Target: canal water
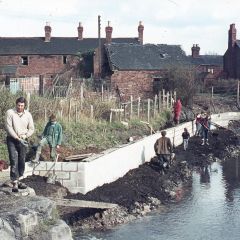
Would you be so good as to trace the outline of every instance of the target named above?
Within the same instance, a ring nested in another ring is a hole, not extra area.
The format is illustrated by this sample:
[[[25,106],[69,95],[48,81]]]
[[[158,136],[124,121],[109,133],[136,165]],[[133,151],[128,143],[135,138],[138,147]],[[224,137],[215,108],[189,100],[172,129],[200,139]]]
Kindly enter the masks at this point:
[[[108,231],[79,234],[75,239],[94,240],[172,240],[240,240],[240,234],[240,172],[238,160],[233,160],[229,162],[220,164],[216,162],[204,169],[199,169],[193,172],[193,178],[192,187],[185,193],[183,198],[179,202],[171,204],[163,212],[151,214],[144,217],[129,224],[123,225]]]

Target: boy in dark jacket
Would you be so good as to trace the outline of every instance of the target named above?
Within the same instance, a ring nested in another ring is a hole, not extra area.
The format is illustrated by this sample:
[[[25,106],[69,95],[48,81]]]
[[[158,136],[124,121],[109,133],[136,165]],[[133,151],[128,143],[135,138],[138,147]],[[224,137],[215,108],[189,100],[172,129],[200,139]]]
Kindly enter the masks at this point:
[[[36,156],[34,160],[31,161],[34,162],[39,162],[39,160],[41,153],[42,147],[48,144],[50,148],[50,157],[53,161],[56,157],[56,148],[57,150],[60,146],[62,141],[62,126],[58,123],[55,115],[53,114],[51,114],[49,118],[49,120],[45,127],[42,135],[42,139],[39,144],[37,150]]]
[[[188,132],[187,128],[184,128],[184,132],[182,134],[183,142],[184,146],[184,150],[186,151],[188,147],[188,143],[190,136],[189,132]]]

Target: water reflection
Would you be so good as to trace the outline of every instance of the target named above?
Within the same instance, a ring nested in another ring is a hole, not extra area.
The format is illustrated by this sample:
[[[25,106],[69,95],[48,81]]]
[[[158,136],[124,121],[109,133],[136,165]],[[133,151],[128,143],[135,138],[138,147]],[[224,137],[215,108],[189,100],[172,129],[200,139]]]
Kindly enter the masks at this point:
[[[222,165],[216,162],[211,165],[205,166],[199,169],[193,173],[192,188],[184,198],[179,202],[169,206],[169,209],[165,212],[158,214],[149,215],[141,219],[126,225],[121,226],[106,232],[93,232],[90,234],[80,234],[78,239],[86,239],[137,240],[150,240],[148,239],[160,240],[164,239],[171,240],[200,240],[204,239],[211,240],[219,239],[228,240],[240,240],[240,183],[240,175],[239,163],[234,159],[231,161],[222,163]]]
[[[206,166],[202,166],[200,169],[200,183],[205,183],[203,184],[210,183],[210,176],[209,172],[208,165]]]

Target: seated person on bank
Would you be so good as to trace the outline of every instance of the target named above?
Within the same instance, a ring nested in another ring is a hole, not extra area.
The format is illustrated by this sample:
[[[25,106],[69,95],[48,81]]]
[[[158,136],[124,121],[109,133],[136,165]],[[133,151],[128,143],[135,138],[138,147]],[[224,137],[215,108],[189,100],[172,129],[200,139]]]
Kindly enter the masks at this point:
[[[39,162],[40,154],[41,156],[42,147],[48,144],[50,149],[50,156],[51,160],[55,160],[56,156],[56,148],[57,150],[60,146],[62,141],[62,126],[58,123],[55,115],[53,114],[51,114],[49,118],[49,120],[44,129],[42,136],[42,138],[37,148],[36,156],[34,160],[33,158],[32,162],[36,163]]]
[[[173,148],[170,140],[167,136],[166,138],[166,131],[161,131],[161,133],[162,137],[161,137],[155,142],[154,147],[155,152],[158,157],[158,162],[159,160],[160,167],[165,168],[169,166],[170,165],[171,157],[173,156],[171,156]]]

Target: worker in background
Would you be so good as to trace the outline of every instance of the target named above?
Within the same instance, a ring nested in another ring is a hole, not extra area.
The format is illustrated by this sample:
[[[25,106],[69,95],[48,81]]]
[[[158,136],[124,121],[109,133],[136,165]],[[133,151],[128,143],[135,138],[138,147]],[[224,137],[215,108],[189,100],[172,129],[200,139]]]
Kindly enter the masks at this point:
[[[184,132],[182,134],[184,149],[186,151],[188,147],[188,143],[190,136],[189,132],[188,132],[187,128],[184,128]]]
[[[175,124],[179,124],[182,107],[182,104],[180,100],[181,99],[177,99],[176,103],[175,101],[173,112],[174,112],[174,120]]]
[[[169,138],[167,137],[166,136],[166,131],[161,131],[161,135],[163,136],[158,139],[157,140],[154,145],[154,149],[158,158],[159,164],[161,169],[166,169],[170,164],[172,151],[173,149],[172,144]]]
[[[201,113],[201,119],[200,121],[202,129],[201,133],[202,135],[202,141],[201,145],[205,145],[203,144],[209,145],[208,139],[209,125],[209,117],[207,113],[203,113],[202,115]]]
[[[42,136],[42,138],[37,148],[36,156],[35,159],[32,160],[33,163],[37,163],[39,162],[40,154],[41,156],[42,147],[46,145],[49,145],[50,149],[50,156],[51,160],[55,160],[57,154],[56,151],[60,146],[62,141],[62,127],[59,122],[58,124],[55,114],[51,114],[49,118],[49,120],[44,129]]]

